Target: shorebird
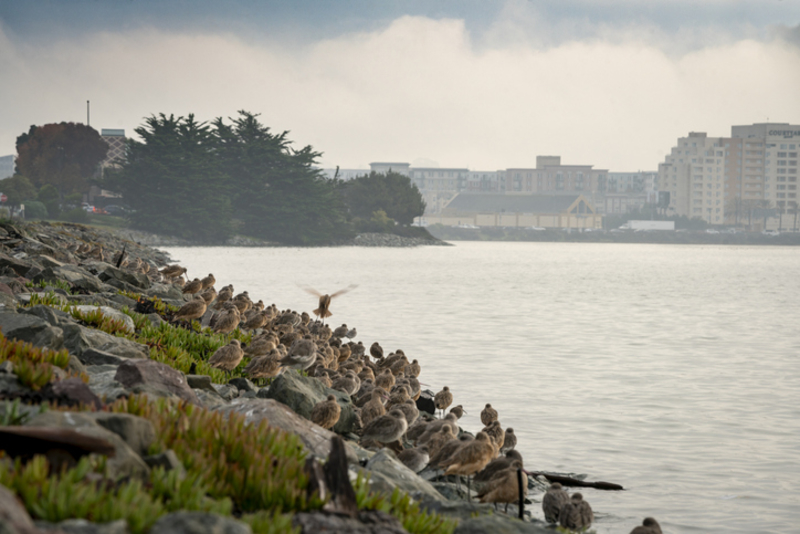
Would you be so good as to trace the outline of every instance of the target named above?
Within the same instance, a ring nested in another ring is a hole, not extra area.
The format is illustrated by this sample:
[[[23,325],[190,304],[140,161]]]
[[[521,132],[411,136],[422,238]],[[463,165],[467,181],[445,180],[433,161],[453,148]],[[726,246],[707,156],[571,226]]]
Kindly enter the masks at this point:
[[[376,386],[389,390],[393,387],[396,381],[395,377],[388,368],[376,376],[375,382]]]
[[[365,403],[361,409],[361,415],[362,423],[366,425],[376,418],[383,416],[386,412],[385,408],[383,404],[383,400],[385,393],[381,388],[374,388],[370,394],[370,399]]]
[[[467,443],[457,450],[449,460],[449,465],[445,471],[445,475],[463,475],[467,476],[468,491],[467,500],[470,501],[470,477],[484,468],[491,460],[495,452],[488,435],[483,432],[479,432],[476,436],[474,440]]]
[[[484,409],[482,410],[480,415],[481,421],[484,426],[488,426],[494,421],[498,420],[498,413],[491,405],[487,403]]]
[[[209,325],[212,330],[216,333],[230,333],[238,327],[240,322],[240,317],[238,312],[235,307],[229,305],[229,308],[225,311],[216,313]]]
[[[503,441],[500,447],[500,452],[505,453],[509,451],[514,449],[517,443],[517,439],[513,430],[514,429],[510,427],[506,429]]]
[[[397,459],[412,471],[417,473],[426,467],[425,466],[429,463],[430,455],[427,446],[424,445],[419,447],[405,450],[397,455]]]
[[[182,289],[182,294],[190,294],[194,295],[203,289],[201,280],[197,278],[185,284]]]
[[[521,455],[516,451],[511,451],[511,453],[504,456],[493,459],[475,476],[475,482],[488,482],[499,472],[510,467],[513,462],[517,461],[524,466]]]
[[[246,331],[252,331],[256,330],[265,326],[268,321],[268,319],[265,312],[261,311],[256,314],[249,319],[243,324],[241,328]]]
[[[352,340],[353,339],[357,336],[357,330],[354,326],[352,329],[348,330],[348,331],[345,336],[347,338]]]
[[[353,371],[347,371],[344,377],[340,378],[333,382],[332,388],[343,392],[351,396],[357,392],[360,386],[360,383],[356,375]]]
[[[311,366],[316,359],[317,351],[317,345],[309,338],[303,338],[295,341],[291,346],[286,356],[279,361],[282,366],[300,370],[304,370]]]
[[[505,512],[507,512],[509,503],[518,503],[520,499],[519,491],[518,470],[522,470],[524,475],[522,489],[523,498],[527,496],[528,490],[527,472],[522,469],[522,465],[520,461],[515,460],[509,467],[497,473],[481,491],[478,496],[481,503],[501,503],[506,503]]]
[[[211,287],[215,284],[216,280],[213,274],[210,274],[202,279],[201,280],[201,285],[203,290],[207,289]]]
[[[588,502],[584,501],[581,493],[573,493],[569,502],[563,505],[559,513],[559,523],[561,527],[571,530],[578,531],[588,529],[594,520],[592,509]]]
[[[245,354],[251,357],[266,355],[271,351],[276,348],[275,340],[271,337],[266,336],[254,339],[244,349]]]
[[[396,405],[395,407],[403,412],[406,418],[407,424],[412,425],[418,418],[420,413],[414,401],[409,399],[403,403]]]
[[[454,432],[450,426],[443,426],[438,432],[431,435],[430,438],[425,441],[420,440],[420,443],[428,446],[430,453],[435,455],[448,441],[455,438]]]
[[[643,521],[642,525],[634,528],[629,534],[663,534],[659,524],[655,519],[651,517],[646,517]]]
[[[329,429],[333,428],[340,418],[341,413],[341,409],[334,394],[330,394],[325,401],[317,403],[313,408],[310,415],[311,421],[325,429]]]
[[[406,365],[404,372],[406,376],[417,378],[421,371],[421,366],[415,358],[411,363]]]
[[[176,278],[183,275],[187,272],[187,269],[177,264],[173,264],[165,267],[159,271],[166,278]]]
[[[459,431],[457,423],[457,417],[453,413],[448,413],[444,419],[435,420],[428,423],[418,437],[416,438],[418,442],[424,443],[435,433],[439,431],[444,426],[450,426],[453,435],[457,435]],[[413,439],[410,434],[408,439]]]
[[[230,343],[217,349],[209,359],[208,362],[211,367],[220,369],[229,373],[239,365],[243,358],[244,353],[241,347],[241,342],[237,339],[232,339]]]
[[[253,306],[253,304],[249,297],[247,290],[230,299],[237,308],[242,315]]]
[[[190,322],[195,319],[199,318],[203,316],[207,308],[205,301],[198,295],[192,300],[185,304],[177,311],[173,317],[173,321],[176,322],[180,320],[185,320]]]
[[[333,330],[333,336],[340,338],[346,337],[347,331],[348,333],[348,328],[346,324],[342,324],[341,326]]]
[[[273,349],[268,354],[255,357],[248,363],[244,370],[244,374],[246,374],[253,380],[260,378],[264,379],[276,377],[280,372],[281,368],[280,362],[281,356],[277,350]]]
[[[207,304],[211,304],[212,301],[216,298],[217,294],[213,286],[203,290],[198,294],[204,299]]]
[[[318,308],[312,311],[314,314],[321,319],[324,325],[324,319],[332,315],[332,314],[329,310],[332,299],[344,294],[356,288],[358,285],[351,285],[346,288],[340,290],[332,294],[323,294],[312,288],[307,287],[303,289],[307,292],[318,297],[319,299]]]
[[[362,441],[372,440],[380,443],[387,444],[398,442],[406,431],[408,427],[405,417],[400,410],[396,409],[386,414],[375,419],[365,426],[362,435]]]
[[[214,307],[217,309],[222,309],[223,305],[229,301],[230,301],[233,295],[233,284],[225,286],[218,292],[215,305]]]
[[[444,386],[442,390],[434,395],[434,402],[435,408],[441,410],[442,416],[444,415],[444,410],[452,404],[453,400],[453,395],[450,391],[448,386]]]
[[[569,494],[563,489],[561,484],[556,482],[550,485],[542,500],[542,507],[547,523],[558,523],[560,511],[570,500]]]
[[[461,418],[466,411],[464,410],[462,405],[457,405],[450,409],[448,413],[452,413],[458,418],[456,419],[461,419]]]
[[[504,439],[505,434],[503,430],[499,421],[495,421],[490,424],[482,429],[482,432],[486,433],[490,438],[495,449],[499,451]]]
[[[431,456],[430,465],[434,468],[439,468],[446,467],[451,456],[462,446],[467,442],[471,441],[475,438],[470,434],[464,433],[458,439],[454,438],[444,444],[435,455]]]

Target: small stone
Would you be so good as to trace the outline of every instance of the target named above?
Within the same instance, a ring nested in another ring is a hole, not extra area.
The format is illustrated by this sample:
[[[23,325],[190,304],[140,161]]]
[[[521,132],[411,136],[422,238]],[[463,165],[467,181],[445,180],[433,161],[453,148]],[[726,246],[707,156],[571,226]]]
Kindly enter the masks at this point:
[[[143,457],[145,462],[150,468],[163,467],[166,471],[177,470],[181,476],[185,473],[185,467],[172,449],[169,449],[161,453]]]
[[[193,389],[201,389],[214,391],[216,392],[212,385],[212,380],[210,376],[206,375],[195,375],[191,374],[186,376],[187,382],[189,386]]]
[[[252,530],[249,525],[231,518],[223,517],[215,514],[199,512],[174,512],[161,517],[152,527],[149,534],[252,534]]]
[[[194,392],[188,385],[184,374],[162,363],[150,360],[137,360],[126,360],[118,367],[114,378],[125,387],[137,392],[150,393],[159,396],[176,396],[188,402],[195,404],[200,404],[199,400]]]
[[[237,388],[237,389],[241,391],[250,391],[255,392],[256,388],[254,384],[248,379],[243,377],[237,377],[232,379],[227,383]]]

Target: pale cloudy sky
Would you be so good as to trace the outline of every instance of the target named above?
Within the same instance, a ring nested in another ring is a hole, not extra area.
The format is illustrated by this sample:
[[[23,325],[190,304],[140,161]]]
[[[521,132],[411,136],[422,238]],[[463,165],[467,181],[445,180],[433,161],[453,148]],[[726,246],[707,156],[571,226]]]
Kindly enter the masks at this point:
[[[371,161],[399,161],[483,170],[535,166],[535,155],[561,155],[563,163],[590,164],[615,171],[654,170],[678,138],[693,130],[729,136],[731,125],[768,121],[800,124],[800,0],[526,0],[288,1],[135,0],[102,2],[94,0],[0,0],[0,155],[14,153],[14,138],[33,124],[86,120],[86,99],[92,100],[91,125],[97,128],[124,128],[129,133],[154,113],[194,114],[204,120],[233,115],[239,108],[260,113],[264,123],[277,131],[288,130],[297,147],[308,144],[323,153],[322,166],[365,169]]]

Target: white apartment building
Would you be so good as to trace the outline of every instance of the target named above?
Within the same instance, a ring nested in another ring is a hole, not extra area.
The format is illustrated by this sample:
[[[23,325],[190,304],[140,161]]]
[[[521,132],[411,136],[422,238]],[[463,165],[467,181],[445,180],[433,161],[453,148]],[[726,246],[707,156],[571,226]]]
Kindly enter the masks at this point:
[[[712,224],[723,224],[725,220],[725,204],[726,148],[721,137],[709,137],[704,132],[691,132],[688,137],[679,138],[677,145],[659,166],[659,190],[668,193],[670,198],[668,209],[669,213],[691,217],[699,217]]]
[[[0,157],[0,180],[13,176],[14,172],[15,162],[15,155],[8,155]]]
[[[763,123],[746,126],[732,126],[731,137],[709,137],[703,132],[691,132],[688,137],[679,138],[677,145],[659,166],[659,189],[670,194],[669,213],[692,217],[699,217],[712,224],[746,224],[755,229],[791,229],[797,226],[797,155],[800,150],[800,127],[784,123]]]

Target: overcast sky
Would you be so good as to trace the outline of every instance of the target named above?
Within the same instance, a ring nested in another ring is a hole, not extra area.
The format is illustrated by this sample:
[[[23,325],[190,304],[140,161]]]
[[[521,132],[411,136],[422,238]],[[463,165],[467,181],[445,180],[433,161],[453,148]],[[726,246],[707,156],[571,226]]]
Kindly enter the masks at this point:
[[[86,120],[86,99],[91,100],[91,124],[96,128],[124,128],[129,135],[151,113],[194,114],[203,120],[232,115],[239,109],[260,113],[262,121],[276,131],[289,130],[297,148],[309,144],[324,153],[321,166],[365,169],[371,161],[405,161],[413,164],[486,170],[535,166],[535,155],[561,155],[564,163],[593,165],[615,171],[655,170],[678,138],[693,130],[716,136],[730,135],[730,125],[769,121],[800,124],[800,0],[523,0],[289,1],[237,0],[229,3],[206,0],[0,0],[0,155],[15,153],[14,138],[33,124]]]

